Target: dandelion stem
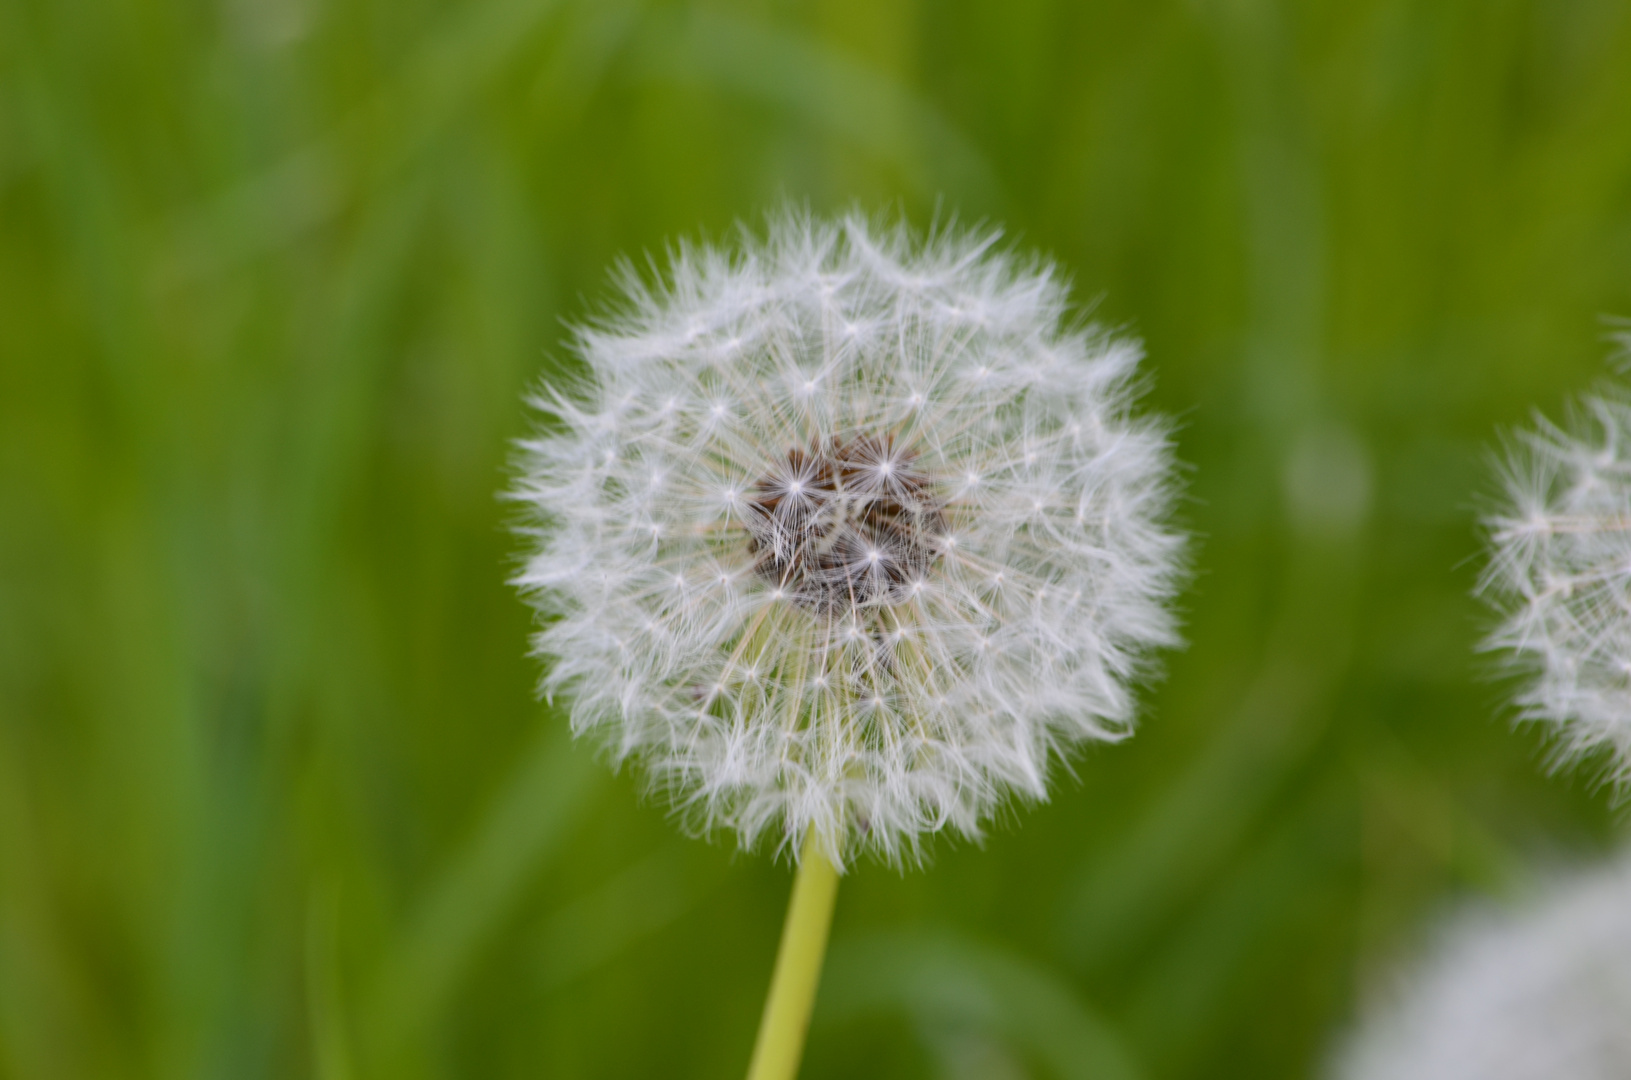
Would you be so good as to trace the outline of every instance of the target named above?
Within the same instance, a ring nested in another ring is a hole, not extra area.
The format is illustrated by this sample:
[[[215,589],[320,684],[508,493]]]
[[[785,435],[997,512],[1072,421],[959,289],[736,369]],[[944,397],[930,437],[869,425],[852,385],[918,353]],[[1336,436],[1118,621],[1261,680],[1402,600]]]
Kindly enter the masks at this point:
[[[839,877],[812,830],[805,841],[780,942],[775,967],[748,1074],[748,1080],[795,1080],[822,967]]]

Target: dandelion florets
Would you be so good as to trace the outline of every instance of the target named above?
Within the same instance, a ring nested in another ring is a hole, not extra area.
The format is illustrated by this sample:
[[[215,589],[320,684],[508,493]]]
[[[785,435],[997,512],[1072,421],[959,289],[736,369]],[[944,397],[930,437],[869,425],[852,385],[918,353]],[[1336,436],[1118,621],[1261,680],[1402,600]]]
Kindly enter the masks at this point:
[[[923,835],[947,828],[971,837],[1007,797],[1042,799],[1057,759],[1080,743],[1124,736],[1134,716],[1133,687],[1154,648],[1177,641],[1167,604],[1178,577],[1182,537],[1168,525],[1174,459],[1162,424],[1131,415],[1140,346],[1067,321],[1067,291],[1050,266],[995,250],[995,235],[938,234],[925,241],[853,217],[830,225],[789,214],[734,249],[681,246],[658,284],[623,274],[624,308],[574,335],[588,374],[576,391],[549,390],[533,402],[549,419],[544,434],[526,443],[517,495],[535,511],[534,549],[517,581],[546,618],[535,649],[549,660],[544,689],[569,695],[575,730],[597,733],[617,761],[634,757],[699,830],[733,829],[747,846],[768,835],[789,851],[811,829],[837,864],[864,848],[896,861],[916,855]]]
[[[1528,679],[1517,698],[1522,718],[1552,724],[1558,735],[1557,756],[1566,762],[1609,751],[1608,778],[1621,785],[1631,776],[1631,402],[1613,395],[1586,398],[1572,424],[1562,428],[1543,419],[1519,436],[1504,468],[1505,501],[1485,522],[1494,550],[1479,587],[1503,618],[1485,646],[1506,651]]]

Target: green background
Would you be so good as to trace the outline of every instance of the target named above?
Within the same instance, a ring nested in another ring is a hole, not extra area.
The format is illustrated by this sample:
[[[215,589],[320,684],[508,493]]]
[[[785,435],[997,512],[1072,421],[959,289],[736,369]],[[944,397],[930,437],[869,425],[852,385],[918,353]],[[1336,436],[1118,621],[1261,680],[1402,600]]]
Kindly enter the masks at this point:
[[[794,203],[996,223],[1067,268],[1084,311],[1147,340],[1154,407],[1178,417],[1198,575],[1183,600],[1189,642],[1150,691],[1137,737],[1081,756],[1048,805],[1005,814],[982,845],[940,842],[923,870],[865,865],[844,881],[805,1077],[1293,1078],[1315,1074],[1368,995],[1455,896],[1510,893],[1541,868],[1606,852],[1625,821],[1588,770],[1548,777],[1542,733],[1510,730],[1509,685],[1474,647],[1490,620],[1470,594],[1481,560],[1477,518],[1500,433],[1608,377],[1605,316],[1631,315],[1631,5],[1611,0],[941,2],[676,5],[617,0],[0,0],[0,1076],[36,1078],[733,1077],[745,1068],[790,879],[785,865],[678,835],[662,808],[563,736],[564,720],[534,698],[528,613],[505,583],[520,550],[500,500],[528,386],[566,363],[562,324],[606,296],[608,266]]]

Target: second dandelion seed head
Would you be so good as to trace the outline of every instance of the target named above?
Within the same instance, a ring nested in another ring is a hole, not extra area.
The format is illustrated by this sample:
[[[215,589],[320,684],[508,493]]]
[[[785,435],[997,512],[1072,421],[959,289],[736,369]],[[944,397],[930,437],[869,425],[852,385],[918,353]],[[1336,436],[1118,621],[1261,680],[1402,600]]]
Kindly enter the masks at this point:
[[[1562,427],[1544,420],[1519,435],[1504,468],[1505,496],[1498,510],[1486,519],[1493,554],[1481,580],[1481,590],[1502,617],[1486,646],[1504,651],[1527,679],[1516,698],[1523,718],[1550,724],[1558,735],[1556,754],[1565,763],[1608,751],[1607,775],[1620,785],[1631,778],[1631,403],[1618,388],[1583,400],[1570,424]]]

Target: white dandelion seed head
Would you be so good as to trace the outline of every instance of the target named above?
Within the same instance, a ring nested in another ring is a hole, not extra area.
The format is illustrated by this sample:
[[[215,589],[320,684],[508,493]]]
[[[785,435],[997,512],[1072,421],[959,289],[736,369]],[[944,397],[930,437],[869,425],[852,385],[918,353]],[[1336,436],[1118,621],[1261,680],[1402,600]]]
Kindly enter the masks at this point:
[[[1484,647],[1508,652],[1513,666],[1528,677],[1516,700],[1523,719],[1551,724],[1557,732],[1556,758],[1563,763],[1609,751],[1608,778],[1622,787],[1631,777],[1631,401],[1614,394],[1585,398],[1569,426],[1559,426],[1542,419],[1518,436],[1503,468],[1505,495],[1501,508],[1485,520],[1493,553],[1480,581],[1480,591],[1502,617]]]
[[[768,836],[784,851],[813,829],[839,866],[863,849],[895,862],[916,858],[924,835],[946,828],[971,837],[1007,797],[1043,800],[1051,765],[1077,744],[1124,736],[1134,716],[1133,687],[1154,648],[1177,642],[1167,603],[1180,575],[1183,538],[1167,524],[1174,462],[1163,425],[1131,415],[1140,346],[1068,324],[1067,292],[1052,268],[995,250],[996,236],[938,233],[926,241],[852,217],[832,224],[787,214],[734,250],[682,246],[659,286],[624,276],[625,310],[576,334],[575,345],[590,374],[577,394],[545,393],[535,403],[554,422],[525,449],[517,496],[534,511],[533,550],[517,582],[545,617],[535,650],[550,660],[543,686],[570,696],[574,729],[597,734],[619,759],[632,756],[698,831],[733,830],[747,847]]]
[[[1448,923],[1420,967],[1401,978],[1337,1056],[1332,1072],[1339,1080],[1619,1080],[1631,1074],[1631,884],[1631,857],[1559,882],[1518,910],[1469,909]]]

